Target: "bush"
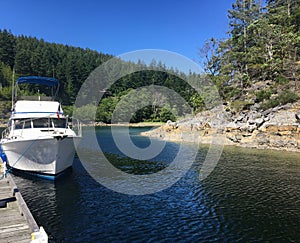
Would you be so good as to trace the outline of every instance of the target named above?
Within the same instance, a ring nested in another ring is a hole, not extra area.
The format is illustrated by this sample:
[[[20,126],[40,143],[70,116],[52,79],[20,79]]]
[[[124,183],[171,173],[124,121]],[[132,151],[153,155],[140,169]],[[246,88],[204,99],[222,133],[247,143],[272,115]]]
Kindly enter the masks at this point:
[[[289,90],[288,90],[283,93],[282,93],[278,96],[279,102],[282,105],[289,103],[292,103],[298,100],[299,98],[297,94],[292,92]]]
[[[288,79],[283,76],[279,75],[280,76],[276,77],[275,82],[279,84],[285,84],[289,83],[289,79]]]
[[[65,106],[63,105],[62,107],[63,111],[66,116],[72,117],[73,110],[73,106]]]
[[[281,105],[286,105],[284,104],[292,103],[298,100],[299,99],[298,95],[294,93],[289,90],[286,90],[275,98],[273,99],[269,99],[269,100],[262,103],[261,108],[265,110]]]
[[[225,99],[235,98],[241,96],[242,92],[241,89],[234,87],[230,86],[226,86],[224,89],[224,93]]]
[[[262,102],[262,101],[270,99],[271,95],[272,95],[272,91],[270,90],[261,90],[255,93],[257,102]]]
[[[73,115],[74,117],[83,121],[95,121],[96,112],[97,108],[95,105],[89,104],[84,106],[76,108],[78,107],[74,107],[73,110]]]
[[[8,101],[11,100],[12,92],[12,91],[11,87],[3,87],[0,91],[0,100],[4,101]]]
[[[275,99],[271,99],[262,103],[261,106],[262,109],[265,110],[275,107],[279,105],[280,105],[280,103],[278,99],[276,97]]]
[[[236,111],[246,110],[249,109],[250,106],[254,104],[248,101],[242,100],[236,100],[231,103],[231,108]]]
[[[159,119],[156,121],[163,122],[167,122],[169,120],[176,121],[176,118],[172,112],[167,109],[163,107],[163,108],[160,109],[159,115]]]

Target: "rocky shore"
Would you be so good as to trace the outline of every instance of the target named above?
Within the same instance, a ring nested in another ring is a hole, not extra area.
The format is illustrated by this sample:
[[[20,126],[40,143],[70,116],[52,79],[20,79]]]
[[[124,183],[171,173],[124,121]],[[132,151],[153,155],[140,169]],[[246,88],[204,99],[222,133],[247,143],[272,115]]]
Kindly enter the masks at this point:
[[[225,105],[216,107],[210,110],[199,113],[194,117],[184,119],[177,122],[168,121],[165,125],[147,132],[141,134],[145,136],[155,137],[170,141],[181,141],[206,143],[208,144],[219,139],[223,139],[225,145],[231,145],[256,148],[261,149],[273,149],[300,152],[300,102],[293,103],[263,111],[256,105],[251,106],[249,110],[244,110],[238,113],[229,111]]]

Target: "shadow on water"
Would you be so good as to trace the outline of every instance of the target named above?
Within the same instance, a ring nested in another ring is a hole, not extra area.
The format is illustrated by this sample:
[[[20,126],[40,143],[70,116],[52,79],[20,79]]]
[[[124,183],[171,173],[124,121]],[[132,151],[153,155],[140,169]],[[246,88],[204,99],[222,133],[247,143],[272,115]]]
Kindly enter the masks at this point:
[[[251,241],[258,242],[264,241],[279,242],[300,242],[300,230],[298,226],[300,219],[300,154],[275,151],[247,149],[230,147],[226,147],[217,166],[211,175],[205,181],[199,181],[199,172],[207,150],[207,146],[201,146],[195,162],[185,176],[171,187],[163,191],[148,195],[136,196],[120,194],[110,190],[97,183],[85,170],[78,158],[74,160],[73,170],[67,175],[54,182],[31,178],[15,177],[16,182],[39,225],[43,226],[49,234],[51,242],[92,242],[99,241],[110,242],[155,241],[214,242],[233,242],[238,241],[247,242]],[[113,146],[111,138],[107,129],[98,129],[97,136],[104,151],[118,155],[119,160],[122,156]],[[135,161],[128,159],[121,159],[120,169],[139,172],[144,169],[157,169],[155,161],[134,167]],[[166,165],[174,156],[178,145],[168,142],[168,147],[160,158],[160,165]],[[140,131],[132,129],[133,135],[142,143],[148,143],[134,133]],[[111,156],[112,161],[117,157]],[[85,144],[89,149],[93,148]],[[117,165],[120,161],[114,161]]]

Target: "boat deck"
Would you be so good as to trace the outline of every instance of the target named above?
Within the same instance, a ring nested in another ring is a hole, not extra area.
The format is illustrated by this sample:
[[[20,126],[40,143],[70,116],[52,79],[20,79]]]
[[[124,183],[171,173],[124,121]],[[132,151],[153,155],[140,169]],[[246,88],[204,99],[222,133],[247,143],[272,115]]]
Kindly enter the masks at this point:
[[[6,178],[0,180],[0,242],[25,242],[27,243],[31,241],[31,234],[34,232],[38,232],[39,228],[26,204],[22,196],[13,180],[12,176],[9,173]]]

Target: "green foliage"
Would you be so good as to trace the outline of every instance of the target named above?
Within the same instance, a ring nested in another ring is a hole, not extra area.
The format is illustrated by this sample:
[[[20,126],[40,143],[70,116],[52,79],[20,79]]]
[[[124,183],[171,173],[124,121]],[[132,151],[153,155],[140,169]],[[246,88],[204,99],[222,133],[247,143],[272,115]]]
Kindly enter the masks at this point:
[[[2,30],[4,31],[0,31],[0,62],[4,63],[4,64],[9,66],[12,68],[14,65],[15,51],[16,39],[14,35],[10,32],[6,30]]]
[[[293,82],[295,88],[299,90],[299,68],[300,54],[300,20],[300,4],[299,0],[269,0],[265,6],[258,0],[236,0],[229,12],[229,38],[221,41],[212,41],[201,50],[206,50],[206,56],[209,60],[204,60],[205,68],[213,75],[221,95],[224,99],[239,98],[244,90],[248,90],[258,81],[276,81],[274,88],[279,88],[275,85],[281,84],[283,89],[288,89]],[[258,99],[263,100],[266,94],[260,93]],[[238,87],[242,92],[235,92]],[[270,101],[273,105],[275,105],[276,101]]]
[[[133,70],[137,64],[143,71],[129,74],[116,81],[115,79],[120,72],[119,67],[110,67],[107,83],[115,82],[104,95],[98,107],[91,105],[82,107],[75,111],[83,120],[93,120],[92,114],[96,114],[96,120],[110,123],[114,112],[120,101],[137,88],[154,85],[164,86],[182,96],[195,113],[215,104],[215,98],[219,95],[203,83],[203,78],[212,80],[222,98],[232,101],[231,106],[234,110],[246,109],[251,104],[249,97],[255,95],[257,100],[265,109],[298,100],[297,94],[288,90],[293,87],[295,91],[299,91],[300,33],[300,7],[299,0],[267,0],[265,7],[260,0],[236,0],[228,12],[229,21],[229,38],[224,40],[218,40],[211,38],[200,51],[204,61],[204,68],[210,75],[201,76],[193,73],[185,74],[172,69],[168,69],[161,63],[154,60],[147,66],[141,62],[136,63],[126,62],[123,66],[128,70]],[[27,75],[54,76],[60,80],[60,96],[66,114],[70,115],[74,112],[72,105],[81,86],[91,72],[97,67],[113,56],[90,50],[46,42],[42,39],[23,36],[15,36],[9,31],[0,29],[0,100],[10,100],[11,96],[12,70],[16,70],[16,76]],[[146,93],[127,103],[125,99],[123,108],[118,111],[120,121],[130,114],[132,122],[174,120],[176,116],[181,116],[186,112],[187,108],[171,102],[159,105],[159,100],[171,98],[152,94],[152,105],[146,102],[151,95]],[[271,87],[258,91],[252,88],[257,81],[273,81]],[[36,90],[32,87],[25,89],[25,94],[30,95],[35,94]],[[280,95],[272,98],[272,90]],[[191,87],[186,80],[192,83],[199,91]],[[135,110],[134,114],[129,113],[131,109]],[[138,109],[138,104],[144,108]],[[146,70],[149,66],[153,70]]]
[[[190,97],[189,102],[195,112],[203,110],[205,108],[205,104],[203,98],[199,93],[196,93],[194,94]]]
[[[293,92],[289,90],[285,90],[287,91],[284,91],[276,97],[272,99],[267,100],[261,104],[261,108],[264,110],[275,107],[280,105],[284,105],[290,103],[292,103],[298,100],[299,100],[299,96]]]
[[[175,121],[176,121],[176,116],[168,109],[164,107],[160,108],[159,112],[159,116],[158,118],[154,118],[153,121],[156,122],[156,121],[167,122],[168,120]]]
[[[183,110],[183,108],[179,106],[175,107],[178,102],[175,100],[169,100],[168,94],[162,94],[155,89],[155,87],[149,86],[153,88],[130,89],[124,92],[118,93],[123,95],[116,97],[109,97],[102,100],[98,108],[97,115],[97,119],[103,122],[109,123],[112,122],[116,123],[121,122],[129,122],[133,123],[145,121],[151,121],[156,122],[160,121],[175,120],[175,116],[179,110]]]
[[[73,108],[75,107],[71,106],[66,106],[62,105],[62,109],[65,115],[71,117],[72,117],[73,113]]]
[[[12,95],[12,91],[11,87],[3,87],[0,92],[0,100],[6,101],[11,99]]]
[[[261,106],[261,107],[263,110],[267,110],[267,109],[275,107],[279,105],[280,105],[280,103],[278,99],[276,97],[275,99],[271,99],[262,103]]]
[[[288,84],[289,83],[289,79],[288,79],[285,77],[281,75],[279,75],[279,76],[275,78],[276,83],[281,84]]]
[[[293,92],[289,90],[287,90],[283,92],[278,96],[278,98],[280,105],[283,105],[288,103],[292,103],[298,100],[299,99],[298,95]]]
[[[247,109],[252,105],[254,104],[248,101],[242,100],[236,100],[231,103],[231,108],[236,111],[239,112],[242,110],[246,110]]]
[[[73,109],[72,105],[81,86],[91,72],[98,66],[113,56],[105,55],[89,49],[85,49],[45,42],[43,39],[38,39],[33,37],[19,36],[14,36],[6,30],[0,31],[0,41],[3,45],[0,46],[0,99],[9,101],[11,94],[12,67],[16,72],[16,77],[29,75],[46,76],[53,76],[60,80],[60,92],[58,95],[61,100],[65,114],[71,116]],[[97,108],[96,115],[96,121],[101,121],[110,124],[113,113],[119,101],[135,89],[145,86],[157,85],[166,87],[176,92],[188,102],[195,110],[199,110],[203,105],[203,99],[196,92],[186,81],[188,77],[192,77],[197,85],[200,81],[199,75],[192,73],[188,75],[172,69],[168,69],[160,62],[153,60],[148,66],[142,63],[124,62],[121,68],[128,70],[134,70],[137,64],[142,71],[131,73],[115,81],[120,72],[119,67],[110,66],[107,78],[107,83],[114,82],[108,89]],[[162,97],[153,97],[153,105],[144,104],[143,108],[132,114],[131,122],[150,121],[159,121],[174,120],[175,116],[184,114],[186,107],[177,106],[177,104],[160,106],[158,102]],[[88,121],[92,119],[91,115],[94,111],[95,107],[91,106],[85,106],[77,109],[75,113],[80,119]],[[118,112],[121,120],[128,115],[129,109],[143,101],[147,100],[147,97],[137,97],[137,99]],[[37,88],[33,86],[28,87],[24,87],[22,95],[36,95]],[[47,92],[40,88],[40,95]],[[98,102],[95,98],[94,102]],[[87,91],[87,96],[90,95]]]
[[[261,102],[265,100],[267,100],[271,97],[272,93],[272,91],[270,90],[261,90],[255,93],[257,102]]]
[[[222,89],[224,89],[224,93],[223,97],[226,99],[229,99],[235,97],[240,97],[242,93],[242,90],[239,88],[233,86],[227,85],[229,86],[226,86]]]
[[[1,85],[0,87],[11,86],[12,78],[12,71],[9,65],[6,64],[2,62],[0,62],[0,85]]]
[[[3,64],[7,66],[12,70],[13,66],[18,76],[24,76],[31,75],[55,77],[59,79],[61,87],[59,96],[60,96],[64,104],[70,105],[74,102],[76,95],[82,84],[86,79],[91,71],[92,71],[102,63],[111,58],[113,56],[100,53],[87,49],[72,47],[64,45],[45,42],[43,39],[38,40],[37,38],[22,36],[16,37],[6,30],[0,30],[0,81],[3,86],[8,86],[12,83],[9,81],[2,82],[2,77],[5,72],[3,70]],[[11,76],[9,78],[11,81]]]
[[[112,116],[115,108],[119,100],[117,97],[110,97],[102,99],[97,109],[96,115],[96,119],[97,121],[101,121],[105,123],[111,123]]]
[[[80,107],[75,108],[77,109],[73,109],[73,117],[75,117],[75,118],[85,122],[90,122],[95,121],[96,112],[97,108],[95,105],[90,104]]]
[[[9,117],[11,109],[11,102],[7,101],[0,101],[0,114],[2,114],[0,118],[0,120],[3,120],[0,122],[7,122],[7,120]]]

